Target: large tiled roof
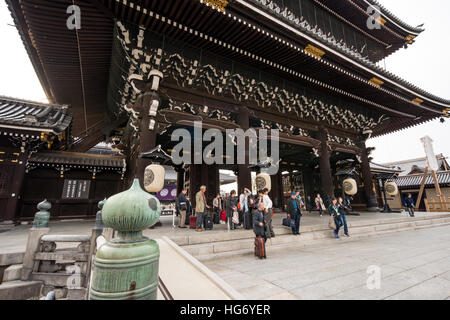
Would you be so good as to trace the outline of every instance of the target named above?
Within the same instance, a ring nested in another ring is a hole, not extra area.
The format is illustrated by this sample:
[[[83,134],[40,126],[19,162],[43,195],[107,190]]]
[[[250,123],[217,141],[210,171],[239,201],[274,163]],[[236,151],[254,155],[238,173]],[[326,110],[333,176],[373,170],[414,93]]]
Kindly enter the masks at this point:
[[[403,170],[398,166],[393,166],[383,165],[372,162],[370,162],[370,167],[372,172],[377,173],[399,173]]]
[[[351,58],[358,63],[365,67],[369,68],[372,72],[376,72],[385,77],[427,98],[443,104],[450,105],[450,100],[443,98],[437,96],[405,80],[364,57],[361,54],[350,48],[344,42],[340,42],[330,34],[326,34],[317,26],[312,26],[302,17],[294,19],[288,15],[290,11],[283,7],[286,10],[280,10],[276,5],[272,7],[268,5],[264,5],[261,3],[271,3],[273,2],[257,0],[249,0],[253,3],[265,8],[267,10],[271,10],[271,14],[292,26],[307,35],[319,41],[323,44],[334,50]],[[400,21],[405,27],[407,25],[379,4],[374,0],[369,0],[375,5],[379,6],[381,11],[400,24]],[[410,28],[417,29],[408,25],[407,26]]]
[[[396,184],[400,187],[420,187],[423,179],[423,174],[416,174],[414,175],[410,175],[399,177],[395,180]],[[450,171],[443,171],[437,173],[437,178],[440,185],[446,184],[450,184]],[[430,173],[426,178],[425,184],[426,186],[433,185],[434,185],[434,181],[433,177]]]
[[[399,175],[401,176],[406,176],[414,170],[412,169],[422,169],[424,170],[427,164],[427,160],[426,157],[422,157],[424,158],[419,158],[413,159],[394,162],[384,164],[384,166],[393,166],[400,167],[402,171],[403,172]],[[445,160],[443,154],[438,154],[436,156],[438,164],[441,169],[445,170],[444,162]]]
[[[0,127],[25,130],[52,132],[58,134],[70,127],[72,120],[72,115],[67,111],[67,106],[63,106],[51,104],[45,104],[18,99],[2,96],[0,96]]]
[[[99,167],[120,168],[124,168],[126,165],[125,157],[119,156],[96,155],[92,154],[69,152],[39,152],[32,154],[28,161],[30,163],[40,164],[57,165],[65,165],[73,167]]]

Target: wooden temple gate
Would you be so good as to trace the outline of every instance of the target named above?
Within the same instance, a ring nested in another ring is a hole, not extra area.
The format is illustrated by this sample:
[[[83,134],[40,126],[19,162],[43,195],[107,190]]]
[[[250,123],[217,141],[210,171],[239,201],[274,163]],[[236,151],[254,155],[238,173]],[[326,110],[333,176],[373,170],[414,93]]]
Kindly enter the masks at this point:
[[[142,179],[145,168],[151,161],[138,156],[160,144],[166,152],[173,147],[169,134],[176,128],[192,128],[194,121],[202,121],[204,128],[229,129],[278,129],[280,133],[280,171],[272,177],[272,197],[280,208],[291,188],[312,196],[318,191],[324,196],[341,195],[340,184],[335,174],[350,162],[355,169],[359,191],[353,202],[362,208],[377,209],[377,204],[370,168],[370,148],[365,148],[367,139],[449,115],[450,101],[434,96],[377,66],[377,62],[405,46],[411,45],[423,29],[411,27],[382,7],[379,29],[367,30],[367,6],[376,2],[357,0],[351,5],[344,1],[306,0],[302,1],[258,0],[210,1],[176,0],[153,1],[113,0],[77,0],[82,13],[82,30],[66,28],[67,6],[73,4],[71,0],[30,0],[21,2],[6,0],[28,53],[50,102],[70,105],[73,118],[72,129],[66,132],[67,147],[53,146],[51,150],[86,151],[100,141],[108,141],[124,155],[127,167],[122,187],[126,187],[135,175]],[[188,185],[191,195],[203,184],[208,186],[208,197],[213,197],[220,185],[218,171],[223,168],[233,170],[238,177],[239,189],[251,186],[251,169],[247,163],[236,165],[217,165],[196,164],[178,168],[178,189]],[[5,184],[11,190],[11,184],[4,171],[0,176],[0,206]],[[24,157],[21,169],[24,175],[27,161]],[[15,217],[8,208],[7,220]],[[102,194],[92,190],[94,200]],[[53,43],[46,40],[52,37],[60,39]],[[72,143],[71,137],[78,137],[78,143]],[[21,182],[13,188],[21,190]],[[27,121],[21,121],[22,130]]]

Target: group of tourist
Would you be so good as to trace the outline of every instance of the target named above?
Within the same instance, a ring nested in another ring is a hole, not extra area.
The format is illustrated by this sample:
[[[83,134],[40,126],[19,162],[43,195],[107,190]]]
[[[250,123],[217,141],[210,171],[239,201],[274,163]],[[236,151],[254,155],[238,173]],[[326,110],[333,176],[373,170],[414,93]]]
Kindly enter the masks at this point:
[[[228,230],[234,230],[240,228],[248,229],[253,229],[257,236],[268,237],[275,237],[272,224],[273,210],[273,203],[269,196],[269,189],[259,190],[257,195],[253,196],[251,192],[248,188],[244,188],[242,193],[238,196],[236,191],[232,190],[229,194],[227,193],[224,198],[219,194],[213,199],[211,214],[214,215],[214,223],[228,224]],[[302,210],[307,210],[310,212],[315,208],[319,213],[321,217],[325,211],[333,218],[335,226],[334,236],[339,239],[339,230],[344,226],[344,234],[349,237],[347,220],[346,216],[350,210],[349,206],[342,197],[332,199],[331,203],[327,210],[322,197],[318,193],[313,203],[309,195],[304,203],[299,192],[292,192],[291,197],[286,204],[286,210],[287,216],[290,221],[289,225],[294,235],[300,235],[300,225],[302,214]],[[211,207],[207,204],[206,195],[206,186],[201,186],[195,197],[195,211],[196,221],[195,230],[200,232],[205,230],[204,226],[205,216]],[[180,216],[179,228],[185,228],[189,222],[189,218],[192,214],[192,204],[187,194],[187,190],[184,188],[177,198],[176,206]]]
[[[345,202],[342,197],[337,198],[333,198],[327,210],[321,197],[318,193],[314,202],[316,206],[316,209],[322,217],[325,210],[332,218],[335,225],[334,232],[334,237],[339,238],[339,231],[341,227],[344,227],[344,234],[348,237],[350,237],[348,229],[347,220],[346,216],[350,209],[348,202]],[[292,192],[291,197],[287,202],[286,207],[286,211],[288,220],[288,226],[290,226],[294,235],[300,235],[300,223],[302,215],[301,209],[307,209],[311,214],[311,208],[312,206],[311,199],[308,195],[305,206],[299,193],[300,192]]]
[[[272,221],[273,211],[272,212],[273,203],[269,196],[269,192],[268,188],[258,191],[258,195],[254,196],[248,188],[244,188],[241,194],[238,196],[236,191],[232,190],[229,194],[227,193],[224,198],[218,193],[212,202],[212,208],[207,204],[206,193],[206,186],[201,186],[199,191],[195,194],[195,211],[196,223],[195,230],[199,232],[205,231],[205,216],[212,215],[214,224],[228,224],[228,229],[231,230],[242,228],[249,230],[254,229],[254,224],[255,218],[253,213],[258,212],[259,208],[263,208],[262,212],[264,220],[264,225],[267,230],[267,234],[271,237],[275,236],[272,225]],[[192,205],[187,194],[187,190],[183,189],[176,199],[176,209],[180,216],[179,228],[186,228],[186,224],[192,214]]]

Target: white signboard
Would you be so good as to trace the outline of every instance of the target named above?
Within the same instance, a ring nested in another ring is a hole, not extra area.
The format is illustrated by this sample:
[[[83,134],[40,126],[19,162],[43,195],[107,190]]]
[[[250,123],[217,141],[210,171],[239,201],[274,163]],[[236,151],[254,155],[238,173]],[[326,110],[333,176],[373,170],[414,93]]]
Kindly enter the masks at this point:
[[[421,138],[421,142],[422,142],[424,146],[427,159],[428,165],[431,170],[436,171],[440,168],[439,167],[436,156],[433,150],[433,146],[432,144],[433,140],[428,136],[424,136],[426,137]]]

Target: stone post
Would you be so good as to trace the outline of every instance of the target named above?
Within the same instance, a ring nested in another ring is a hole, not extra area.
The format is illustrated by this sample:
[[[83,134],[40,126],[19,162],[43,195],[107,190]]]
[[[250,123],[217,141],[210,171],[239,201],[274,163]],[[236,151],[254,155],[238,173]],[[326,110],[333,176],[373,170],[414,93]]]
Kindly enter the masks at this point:
[[[90,293],[90,300],[156,300],[157,294],[159,258],[159,247],[156,241],[148,239],[142,235],[142,231],[153,225],[158,221],[161,210],[161,206],[157,198],[140,188],[139,179],[135,178],[130,189],[110,197],[102,207],[102,218],[105,225],[118,231],[118,237],[102,245],[97,251],[94,263]]]
[[[42,236],[49,233],[48,222],[49,224],[50,213],[51,205],[46,199],[37,205],[38,212],[36,213],[32,228],[29,230],[26,249],[25,254],[23,260],[23,266],[21,276],[21,280],[30,280],[34,265],[34,259],[35,255],[39,248],[40,244],[40,240]]]

